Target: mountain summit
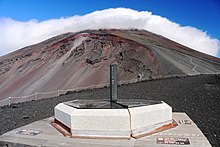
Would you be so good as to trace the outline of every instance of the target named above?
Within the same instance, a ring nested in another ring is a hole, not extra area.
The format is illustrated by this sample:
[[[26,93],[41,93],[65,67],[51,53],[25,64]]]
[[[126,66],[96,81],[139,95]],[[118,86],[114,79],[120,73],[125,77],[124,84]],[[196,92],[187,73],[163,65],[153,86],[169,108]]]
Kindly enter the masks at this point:
[[[137,78],[151,78],[155,76],[175,75],[184,74],[190,75],[199,74],[214,74],[220,71],[220,59],[199,52],[172,41],[162,36],[158,35],[142,30],[122,30],[110,29],[108,30],[87,30],[76,33],[67,33],[49,39],[38,44],[26,47],[11,53],[0,58],[0,100],[12,96],[22,96],[35,93],[36,92],[46,92],[64,89],[72,89],[77,87],[81,87],[100,84],[108,82],[109,66],[111,64],[118,64],[118,80],[127,80]]]

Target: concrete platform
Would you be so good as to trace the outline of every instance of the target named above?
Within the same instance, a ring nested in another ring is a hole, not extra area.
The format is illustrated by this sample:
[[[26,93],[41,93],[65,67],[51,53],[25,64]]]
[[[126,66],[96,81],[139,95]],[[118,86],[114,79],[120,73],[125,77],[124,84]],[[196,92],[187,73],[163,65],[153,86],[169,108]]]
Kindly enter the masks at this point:
[[[119,102],[111,102],[104,100],[75,100],[71,101],[58,104],[54,109],[56,122],[64,126],[73,137],[102,138],[116,138],[120,139],[125,138],[129,139],[131,137],[138,138],[147,134],[151,134],[155,131],[159,132],[159,129],[167,129],[175,126],[175,122],[173,122],[172,117],[172,109],[169,105],[164,102],[156,101],[128,101],[130,102],[120,100]]]
[[[186,144],[183,146],[191,147],[212,147],[208,141],[193,121],[184,113],[173,113],[173,118],[178,124],[178,126],[174,128],[148,136],[137,139],[131,138],[130,140],[122,139],[87,139],[71,138],[65,137],[50,124],[50,120],[53,118],[49,118],[35,122],[25,126],[18,128],[0,136],[0,147],[13,147],[17,146],[22,147],[35,146],[42,147],[40,146],[49,147],[56,147],[60,146],[69,147],[101,147],[105,146],[110,147],[116,146],[127,147],[168,147],[166,146],[173,147],[182,146],[181,144]]]

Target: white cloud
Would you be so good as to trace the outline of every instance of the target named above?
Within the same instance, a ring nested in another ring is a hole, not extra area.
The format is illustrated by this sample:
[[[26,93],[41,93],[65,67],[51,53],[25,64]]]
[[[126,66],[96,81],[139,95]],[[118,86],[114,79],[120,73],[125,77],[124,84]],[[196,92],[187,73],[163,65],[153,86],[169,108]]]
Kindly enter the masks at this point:
[[[123,8],[117,8],[113,9],[108,9],[100,11],[96,11],[92,13],[82,16],[74,16],[66,18],[54,19],[39,22],[36,20],[32,20],[25,22],[18,21],[8,18],[0,18],[0,56],[16,50],[25,46],[40,42],[44,40],[59,34],[67,32],[75,32],[87,29],[114,28],[123,29],[129,28],[133,28],[144,29],[152,32],[158,34],[162,35],[170,39],[194,49],[210,55],[216,56],[220,49],[220,45],[219,40],[212,38],[202,31],[190,26],[181,26],[178,24],[160,16],[154,15],[150,12],[146,11],[139,12],[131,9]]]

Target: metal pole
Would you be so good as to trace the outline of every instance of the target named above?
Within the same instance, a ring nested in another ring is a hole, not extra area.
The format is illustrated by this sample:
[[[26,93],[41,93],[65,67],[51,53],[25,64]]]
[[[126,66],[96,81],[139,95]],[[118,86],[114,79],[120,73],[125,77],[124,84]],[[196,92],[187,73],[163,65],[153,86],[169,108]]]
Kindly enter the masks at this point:
[[[117,65],[113,64],[114,65],[110,65],[110,102],[117,102]]]

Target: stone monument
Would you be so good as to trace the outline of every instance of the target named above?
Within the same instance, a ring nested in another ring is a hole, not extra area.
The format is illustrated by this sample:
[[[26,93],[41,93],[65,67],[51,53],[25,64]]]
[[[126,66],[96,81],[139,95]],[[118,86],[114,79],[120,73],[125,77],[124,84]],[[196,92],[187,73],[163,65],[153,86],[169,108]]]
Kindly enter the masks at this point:
[[[55,117],[54,126],[62,133],[66,136],[85,138],[123,138],[130,139],[131,137],[136,138],[152,134],[156,132],[171,128],[176,126],[176,124],[172,118],[172,109],[169,105],[162,101],[149,100],[131,99],[118,99],[117,92],[117,65],[110,65],[110,99],[108,100],[88,100],[74,100],[58,104],[54,109],[55,113]]]

